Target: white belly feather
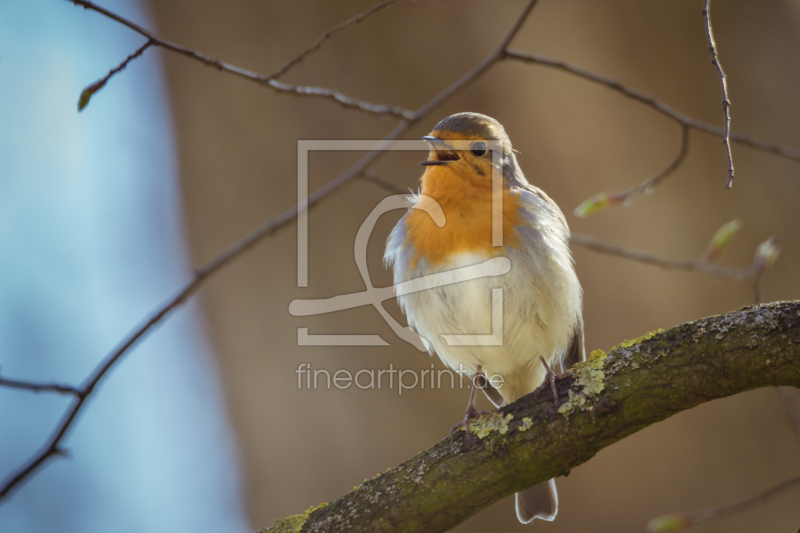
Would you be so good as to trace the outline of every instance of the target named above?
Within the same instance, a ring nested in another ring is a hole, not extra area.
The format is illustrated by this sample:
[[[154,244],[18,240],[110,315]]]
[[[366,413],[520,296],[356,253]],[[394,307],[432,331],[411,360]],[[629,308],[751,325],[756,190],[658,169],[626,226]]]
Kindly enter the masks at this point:
[[[541,355],[553,366],[569,346],[580,307],[580,290],[571,267],[555,276],[552,268],[545,268],[549,275],[535,276],[537,265],[525,264],[528,257],[512,252],[508,256],[511,261],[511,271],[502,276],[488,277],[417,292],[399,297],[399,301],[407,316],[409,324],[424,338],[430,342],[433,350],[449,368],[473,375],[479,365],[487,376],[499,375],[513,387],[522,389],[511,395],[520,396],[530,392],[543,381],[545,371],[539,360]],[[503,299],[503,342],[501,346],[451,346],[441,335],[487,335],[492,333],[492,292],[493,288],[501,288]],[[480,263],[487,258],[470,254],[460,254],[452,257],[448,264],[436,269],[430,267],[425,260],[420,261],[415,277]],[[516,384],[512,376],[522,378],[523,383]]]
[[[569,347],[581,316],[582,292],[572,264],[567,241],[568,233],[565,224],[556,226],[556,219],[527,210],[531,224],[520,232],[521,244],[514,249],[504,248],[503,253],[511,262],[511,269],[506,275],[481,278],[398,296],[398,300],[411,326],[430,343],[431,354],[435,352],[448,367],[472,376],[479,365],[487,376],[501,375],[506,387],[499,390],[508,403],[532,391],[544,380],[545,372],[540,356],[554,368]],[[413,266],[412,253],[405,241],[404,220],[401,220],[387,243],[386,258],[388,264],[393,264],[395,284],[424,276],[480,263],[489,258],[483,255],[464,253],[450,255],[444,264],[433,266],[422,256]],[[492,292],[493,288],[501,288],[503,297],[503,340],[500,346],[452,346],[441,335],[488,335],[492,333]]]

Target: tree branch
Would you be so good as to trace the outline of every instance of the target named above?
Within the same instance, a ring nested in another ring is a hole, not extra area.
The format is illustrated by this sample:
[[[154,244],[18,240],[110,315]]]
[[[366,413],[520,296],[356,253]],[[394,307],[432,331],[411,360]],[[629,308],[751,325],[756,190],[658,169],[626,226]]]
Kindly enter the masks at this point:
[[[572,234],[569,242],[593,251],[663,268],[674,270],[681,270],[706,274],[716,278],[738,281],[754,276],[759,272],[755,264],[740,268],[733,268],[718,266],[702,259],[680,259],[661,257],[644,251],[601,243],[592,237],[579,234]]]
[[[323,42],[346,27],[358,23],[400,0],[386,0],[377,4],[370,9],[326,31],[313,43],[307,48],[297,53],[295,57],[273,72],[267,77],[271,79],[276,79],[282,75],[291,68],[305,59],[305,57],[319,49]]]
[[[782,492],[800,485],[800,477],[795,477],[784,481],[756,495],[734,504],[717,507],[709,507],[698,512],[665,515],[655,518],[648,523],[647,528],[651,533],[659,533],[687,529],[694,527],[706,522],[745,512],[751,508],[766,502]]]
[[[221,71],[265,85],[278,92],[291,93],[301,96],[311,96],[331,99],[347,107],[380,115],[393,115],[407,119],[411,118],[412,112],[401,107],[381,104],[375,104],[347,96],[333,89],[318,87],[293,85],[280,82],[274,78],[299,61],[294,61],[284,69],[280,69],[274,74],[267,75],[245,69],[225,62],[197,51],[160,38],[154,34],[131,21],[88,0],[68,0],[76,5],[103,15],[127,27],[148,39],[147,46],[157,46],[185,56]],[[311,52],[306,52],[304,56]]]
[[[155,44],[150,38],[145,43],[114,68],[110,70],[106,76],[84,88],[79,96],[77,107],[79,112],[83,110],[88,104],[93,95],[105,86],[109,79],[126,68],[129,63],[143,54],[150,46]]]
[[[624,84],[612,78],[598,74],[557,59],[512,49],[507,49],[506,57],[523,62],[545,66],[558,69],[568,73],[605,86],[617,91],[654,109],[678,123],[694,129],[722,137],[726,134],[724,129],[687,116],[652,96]],[[800,161],[800,150],[787,148],[777,144],[754,139],[746,135],[734,132],[728,132],[731,140],[758,150],[770,152],[783,157]]]
[[[0,377],[0,387],[11,388],[21,390],[26,390],[37,393],[42,392],[55,392],[55,393],[71,395],[79,397],[85,394],[82,390],[74,386],[56,383],[43,383]]]
[[[800,386],[800,302],[792,301],[749,307],[725,315],[713,316],[625,342],[607,354],[597,349],[588,360],[573,367],[573,375],[558,382],[559,413],[554,410],[550,388],[473,421],[473,433],[481,438],[476,447],[460,431],[402,464],[371,479],[338,500],[276,522],[261,533],[282,531],[325,532],[348,531],[443,532],[505,496],[552,478],[565,475],[604,448],[656,422],[707,401],[766,386]]]
[[[629,189],[618,193],[600,193],[583,202],[572,213],[581,218],[585,218],[589,215],[599,211],[611,205],[628,205],[636,197],[642,194],[650,194],[659,183],[669,177],[683,162],[688,152],[690,128],[684,123],[681,127],[681,139],[679,152],[669,164],[656,175]]]
[[[729,109],[731,105],[728,94],[727,81],[726,77],[718,58],[710,17],[710,0],[704,0],[702,12],[704,19],[706,35],[711,62],[714,66],[720,80],[722,99],[721,103],[723,111],[723,143],[725,148],[728,165],[728,179],[726,183],[726,188],[731,188],[734,177],[734,168],[730,144],[730,113]]]

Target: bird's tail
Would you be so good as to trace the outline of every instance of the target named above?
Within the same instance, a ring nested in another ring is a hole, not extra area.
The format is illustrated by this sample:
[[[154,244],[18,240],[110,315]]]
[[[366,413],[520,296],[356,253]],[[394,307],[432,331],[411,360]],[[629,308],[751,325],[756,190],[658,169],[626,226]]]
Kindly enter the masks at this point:
[[[558,509],[558,497],[554,479],[534,486],[521,492],[516,493],[516,511],[519,521],[524,524],[530,523],[536,518],[548,521],[552,521],[556,516]]]

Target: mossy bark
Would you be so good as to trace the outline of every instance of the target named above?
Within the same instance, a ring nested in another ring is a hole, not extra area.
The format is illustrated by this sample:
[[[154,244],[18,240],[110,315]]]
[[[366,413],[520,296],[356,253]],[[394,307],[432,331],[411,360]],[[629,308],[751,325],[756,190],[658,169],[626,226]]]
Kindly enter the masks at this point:
[[[705,318],[621,344],[607,354],[599,350],[573,370],[573,376],[558,381],[560,412],[556,411],[550,389],[527,396],[497,412],[474,421],[473,429],[480,438],[478,447],[469,442],[461,431],[405,462],[371,479],[336,501],[277,522],[266,531],[331,532],[337,531],[436,532],[447,530],[501,498],[548,479],[568,474],[571,469],[591,459],[598,451],[647,426],[701,403],[766,386],[800,386],[800,302],[792,301],[749,307],[724,315]]]

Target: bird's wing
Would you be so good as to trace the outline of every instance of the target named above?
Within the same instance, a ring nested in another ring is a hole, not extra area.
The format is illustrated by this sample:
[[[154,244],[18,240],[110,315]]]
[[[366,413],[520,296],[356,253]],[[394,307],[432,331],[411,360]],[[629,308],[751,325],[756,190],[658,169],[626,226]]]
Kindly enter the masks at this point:
[[[392,268],[393,270],[395,283],[399,283],[407,280],[410,273],[410,264],[412,251],[406,243],[407,230],[405,222],[408,215],[408,211],[398,222],[388,237],[383,260],[385,268]]]
[[[521,188],[531,192],[543,200],[553,212],[556,217],[563,225],[567,235],[569,235],[569,228],[565,217],[557,204],[542,190],[526,182]]]
[[[549,212],[550,218],[555,224],[556,231],[562,238],[566,240],[565,245],[568,251],[568,242],[570,234],[569,228],[565,217],[558,206],[545,192],[538,188],[526,182],[519,188],[525,191],[532,193],[542,201],[538,206],[546,208]],[[565,353],[561,362],[562,372],[566,371],[579,361],[585,360],[584,336],[584,328],[582,314],[578,313],[577,319],[569,347]]]
[[[586,360],[584,344],[584,329],[582,316],[579,316],[573,334],[570,345],[563,358],[561,364],[563,373],[569,370],[577,362]]]

